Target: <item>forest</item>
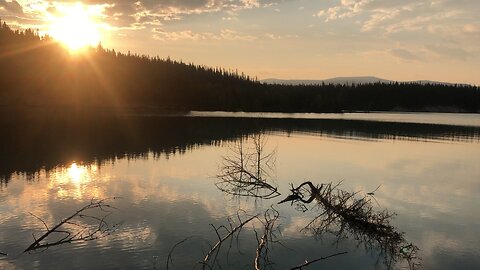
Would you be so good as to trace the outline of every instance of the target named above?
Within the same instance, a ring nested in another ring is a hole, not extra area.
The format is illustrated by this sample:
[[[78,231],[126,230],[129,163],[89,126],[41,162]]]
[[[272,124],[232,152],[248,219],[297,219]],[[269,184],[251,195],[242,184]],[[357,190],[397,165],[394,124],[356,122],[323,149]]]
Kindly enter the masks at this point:
[[[456,85],[425,84],[419,83],[376,83],[356,85],[327,84],[315,85],[286,85],[261,83],[256,79],[237,71],[216,67],[211,67],[151,56],[120,52],[99,46],[89,48],[85,53],[74,55],[48,36],[42,36],[33,30],[13,30],[7,23],[0,21],[0,106],[1,110],[42,108],[64,110],[77,109],[136,112],[188,111],[192,110],[211,111],[303,112],[387,111],[429,111],[452,112],[480,112],[480,90],[478,86],[460,84]]]

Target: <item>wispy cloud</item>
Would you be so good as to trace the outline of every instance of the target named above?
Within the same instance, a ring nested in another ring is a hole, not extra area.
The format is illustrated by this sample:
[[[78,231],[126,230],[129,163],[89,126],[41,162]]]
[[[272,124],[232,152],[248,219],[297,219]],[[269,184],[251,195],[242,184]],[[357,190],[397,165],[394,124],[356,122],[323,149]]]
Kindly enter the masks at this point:
[[[453,47],[441,45],[427,45],[426,48],[428,51],[433,53],[439,56],[458,60],[464,61],[472,59],[475,55],[469,52],[464,49],[457,47]]]
[[[0,0],[0,10],[2,9],[8,12],[10,12],[16,14],[21,14],[23,13],[23,9],[21,5],[16,1],[14,0],[12,1]]]
[[[241,33],[237,31],[229,29],[224,29],[219,32],[220,33],[202,32],[198,33],[191,30],[177,31],[166,31],[160,28],[157,28],[152,31],[154,32],[153,37],[154,39],[164,41],[192,40],[198,41],[201,40],[216,40],[239,41],[250,41],[258,39],[255,36]]]
[[[422,59],[421,57],[414,53],[408,50],[404,49],[396,48],[398,49],[393,49],[389,50],[389,53],[393,56],[402,60],[409,61],[421,61]]]
[[[349,18],[354,16],[360,13],[364,10],[364,6],[370,2],[370,0],[341,0],[340,4],[329,8],[324,10],[320,10],[315,16],[321,17],[325,17],[325,22],[340,19]]]
[[[439,0],[435,1],[425,0],[341,0],[338,4],[328,7],[317,12],[315,16],[323,18],[325,22],[332,22],[343,19],[354,18],[359,23],[361,31],[365,32],[374,31],[380,31],[386,34],[401,32],[422,31],[429,31],[440,27],[454,29],[459,32],[465,29],[465,21],[480,21],[480,3],[477,1],[469,1]],[[470,25],[466,28],[473,30],[477,28]]]

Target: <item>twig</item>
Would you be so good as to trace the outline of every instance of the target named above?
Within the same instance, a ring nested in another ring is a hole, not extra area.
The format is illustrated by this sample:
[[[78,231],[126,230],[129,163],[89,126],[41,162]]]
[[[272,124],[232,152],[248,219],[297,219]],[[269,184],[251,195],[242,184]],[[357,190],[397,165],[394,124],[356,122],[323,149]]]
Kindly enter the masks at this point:
[[[273,241],[274,233],[273,235],[274,226],[279,217],[279,212],[272,207],[266,210],[264,214],[264,221],[260,221],[264,224],[264,232],[260,240],[256,231],[255,232],[257,240],[258,246],[257,244],[256,254],[254,262],[254,266],[255,270],[261,270],[261,262],[263,261],[265,267],[271,264],[268,257],[269,247],[270,243]]]
[[[169,268],[169,263],[170,261],[173,265],[172,255],[175,248],[184,243],[188,240],[194,237],[195,236],[189,236],[180,241],[173,246],[168,255],[166,265],[166,270],[170,269]]]
[[[216,243],[207,253],[203,260],[202,265],[203,265],[202,269],[206,269],[204,268],[207,267],[211,268],[208,264],[210,259],[211,259],[212,254],[219,249],[223,242],[233,235],[236,231],[240,230],[244,225],[248,223],[254,219],[258,217],[258,215],[256,215],[249,218],[241,223],[230,231],[228,234],[221,238],[219,236],[219,240]],[[218,230],[216,230],[217,232],[218,234]]]
[[[373,196],[377,190],[381,187],[381,183],[376,189],[372,191],[367,193],[367,195],[369,195]]]
[[[39,217],[30,212],[29,213],[29,214],[41,221],[45,227],[48,232],[49,229],[47,225],[44,221],[45,220],[43,220]]]
[[[319,261],[327,259],[333,257],[349,253],[347,252],[342,252],[334,254],[328,256],[319,258],[309,261],[304,261],[306,262],[302,264],[291,268],[288,270],[303,269],[305,267],[309,266],[309,265]]]

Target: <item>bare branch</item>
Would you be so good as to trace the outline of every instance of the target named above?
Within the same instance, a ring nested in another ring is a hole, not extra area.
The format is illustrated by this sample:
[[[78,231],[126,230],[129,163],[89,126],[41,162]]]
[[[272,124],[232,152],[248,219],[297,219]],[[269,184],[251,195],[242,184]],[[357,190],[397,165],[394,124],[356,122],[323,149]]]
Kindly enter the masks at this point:
[[[37,216],[31,213],[31,215],[40,220],[44,225],[46,229],[45,233],[38,238],[36,238],[33,234],[34,242],[23,251],[28,252],[40,249],[45,249],[51,246],[62,245],[60,244],[82,241],[93,240],[108,235],[115,226],[114,225],[111,229],[105,220],[112,212],[106,209],[116,209],[106,202],[109,198],[96,201],[93,198],[89,203],[51,228],[49,228],[45,222]],[[98,209],[103,212],[108,213],[100,217],[84,214],[87,210]],[[58,239],[51,243],[45,242],[50,235],[59,233],[66,235],[62,238]],[[98,222],[98,224],[92,227],[91,225],[82,224],[80,219],[89,219]],[[75,230],[69,230],[66,225],[72,225],[79,228]]]
[[[324,233],[332,233],[337,236],[337,242],[344,238],[351,236],[360,243],[364,244],[365,248],[371,250],[380,250],[380,255],[383,256],[385,265],[390,265],[399,260],[406,260],[409,264],[412,270],[420,265],[420,260],[416,255],[419,248],[406,240],[403,233],[397,231],[389,222],[395,214],[384,210],[380,211],[374,210],[370,199],[378,188],[364,196],[359,197],[357,192],[349,192],[339,188],[340,183],[334,185],[331,183],[327,184],[323,184],[319,187],[308,181],[303,183],[296,188],[292,186],[291,194],[279,203],[290,202],[292,203],[297,202],[310,203],[315,200],[324,211],[319,214],[304,228],[318,236]],[[308,187],[307,191],[303,187]]]
[[[169,268],[169,264],[171,261],[172,265],[173,263],[172,255],[175,249],[180,245],[184,243],[190,239],[194,237],[195,236],[190,236],[186,238],[185,238],[174,245],[170,251],[167,258],[166,266],[166,270],[170,269]]]
[[[209,262],[214,252],[218,252],[223,242],[225,241],[232,236],[244,226],[248,223],[254,219],[258,217],[258,215],[255,215],[242,222],[237,226],[234,228],[227,234],[219,239],[213,247],[208,251],[203,260],[202,265],[203,265],[202,269],[205,269],[206,267],[211,268],[209,264]],[[218,228],[214,228],[218,235]],[[215,262],[215,259],[212,261]]]
[[[30,212],[29,213],[29,214],[41,221],[45,227],[48,232],[49,229],[47,225],[44,221],[44,220]]]
[[[341,252],[339,253],[333,254],[328,256],[315,259],[310,261],[306,261],[302,264],[291,268],[288,270],[294,270],[299,269],[297,270],[303,269],[303,268],[308,266],[316,262],[327,259],[333,257],[349,253],[347,252]]]
[[[254,266],[255,270],[261,270],[263,264],[263,268],[273,264],[270,261],[268,255],[270,244],[274,241],[273,238],[274,237],[273,232],[275,224],[279,218],[279,212],[272,207],[272,208],[266,210],[264,214],[264,220],[261,220],[264,226],[264,232],[261,238],[258,238],[258,234],[255,232],[257,237],[257,241],[258,245],[256,251],[256,255],[254,261]]]

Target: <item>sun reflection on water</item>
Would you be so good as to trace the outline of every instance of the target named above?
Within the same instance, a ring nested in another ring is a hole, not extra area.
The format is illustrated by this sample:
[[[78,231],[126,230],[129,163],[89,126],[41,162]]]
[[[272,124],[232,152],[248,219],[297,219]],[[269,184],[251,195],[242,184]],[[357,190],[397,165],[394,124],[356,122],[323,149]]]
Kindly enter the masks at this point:
[[[56,194],[61,198],[72,198],[81,199],[86,196],[90,197],[99,195],[97,186],[90,182],[98,177],[98,169],[97,165],[91,164],[87,165],[83,165],[73,161],[70,165],[62,168],[57,168],[53,175],[52,179],[53,189],[56,190]]]
[[[85,166],[79,166],[75,163],[77,162],[73,162],[69,168],[67,169],[68,175],[73,183],[78,184],[80,184],[86,177],[85,178],[86,175],[85,170],[86,172]]]

